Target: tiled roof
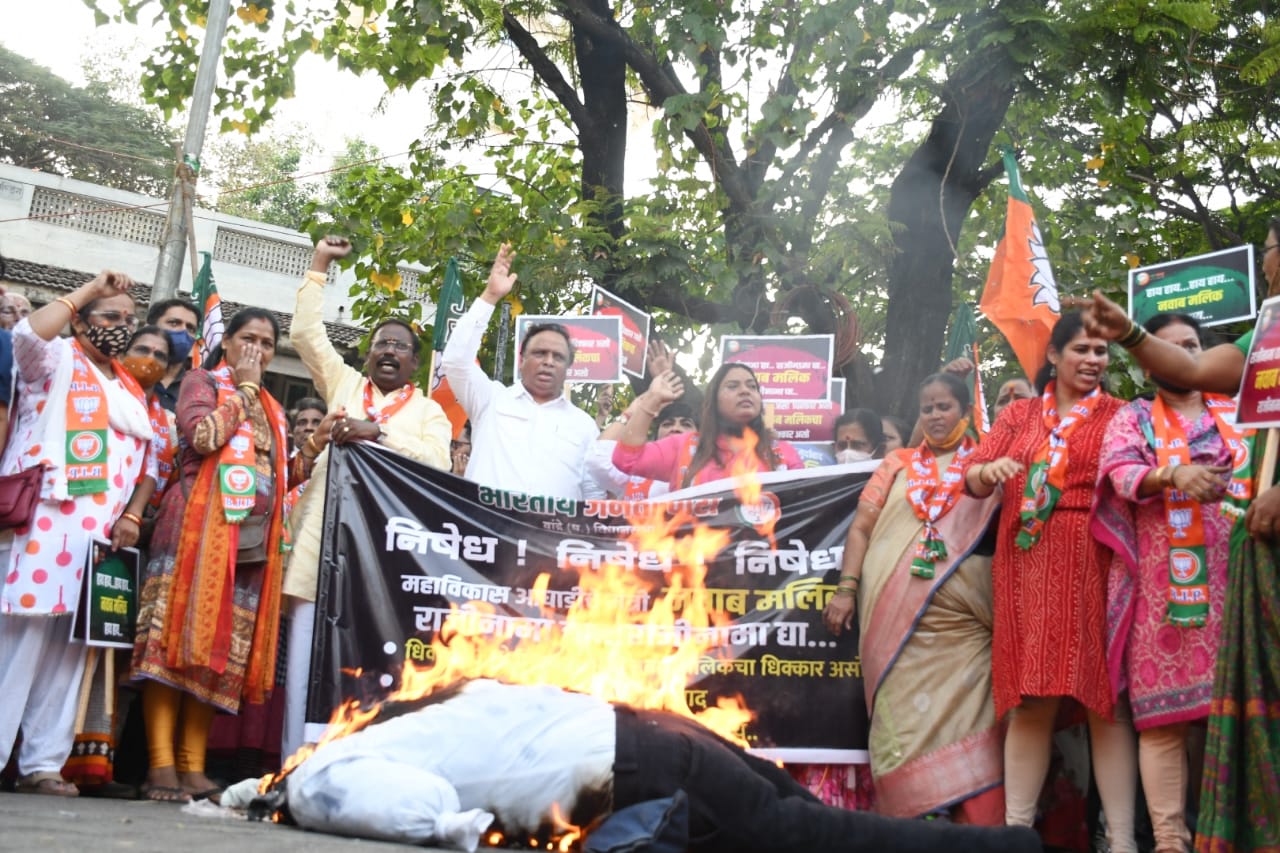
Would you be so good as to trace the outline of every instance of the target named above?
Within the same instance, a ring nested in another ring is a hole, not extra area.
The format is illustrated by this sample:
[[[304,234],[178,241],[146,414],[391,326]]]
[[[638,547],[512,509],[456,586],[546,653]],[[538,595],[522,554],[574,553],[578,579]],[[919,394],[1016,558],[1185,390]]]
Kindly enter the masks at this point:
[[[95,274],[37,263],[6,256],[4,279],[12,283],[64,292],[71,292],[94,277]],[[344,324],[325,322],[329,339],[337,346],[347,348],[356,346],[366,333],[361,328]],[[145,308],[150,304],[151,288],[149,284],[136,283],[131,293],[138,305]],[[292,314],[272,311],[280,325],[282,333],[287,335],[291,328]],[[229,319],[242,308],[249,307],[241,303],[223,300],[224,319]]]

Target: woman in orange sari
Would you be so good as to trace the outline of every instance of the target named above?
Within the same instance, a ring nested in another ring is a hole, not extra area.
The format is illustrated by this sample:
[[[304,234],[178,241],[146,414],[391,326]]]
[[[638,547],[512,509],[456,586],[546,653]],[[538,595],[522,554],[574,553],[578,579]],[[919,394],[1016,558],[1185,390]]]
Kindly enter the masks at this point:
[[[203,370],[190,371],[183,380],[177,412],[178,428],[182,436],[181,486],[166,493],[152,540],[152,557],[143,583],[133,665],[135,679],[144,680],[143,697],[150,761],[147,794],[150,799],[180,801],[217,792],[203,770],[208,733],[215,711],[238,712],[242,701],[263,702],[274,684],[282,573],[282,502],[287,489],[287,423],[281,407],[261,385],[262,373],[275,351],[279,330],[273,315],[263,309],[251,308],[239,311],[229,322],[222,345],[211,352]]]
[[[991,695],[991,634],[993,622],[990,568],[993,543],[983,540],[998,506],[997,498],[975,499],[963,493],[963,472],[978,445],[966,434],[969,391],[960,377],[942,372],[927,378],[920,388],[920,421],[925,437],[920,446],[891,452],[864,488],[847,542],[837,591],[824,612],[824,624],[837,635],[852,627],[856,606],[864,684],[871,723],[869,745],[878,811],[899,818],[943,813],[960,822],[997,826],[1004,822],[1002,743]]]

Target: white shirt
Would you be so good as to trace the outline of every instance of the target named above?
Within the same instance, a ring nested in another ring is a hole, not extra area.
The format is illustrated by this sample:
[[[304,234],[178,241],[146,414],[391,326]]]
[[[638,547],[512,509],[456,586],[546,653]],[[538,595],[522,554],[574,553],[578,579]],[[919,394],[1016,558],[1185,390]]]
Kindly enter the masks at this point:
[[[593,419],[563,396],[540,405],[519,382],[509,387],[489,378],[475,362],[481,340],[495,307],[478,298],[457,321],[442,355],[442,366],[455,396],[471,421],[473,448],[465,475],[466,479],[488,487],[523,493],[575,499],[604,497],[604,492],[586,472],[585,459],[599,433]]]
[[[533,833],[550,818],[554,804],[568,817],[582,792],[607,790],[611,786],[616,744],[616,721],[613,707],[599,698],[546,686],[519,686],[478,679],[449,699],[374,725],[319,748],[287,777],[289,810],[300,825],[326,832],[472,850],[495,816],[510,838]]]
[[[612,461],[613,452],[618,442],[616,440],[598,439],[589,451],[586,460],[586,466],[588,473],[600,487],[604,489],[612,496],[621,496],[625,494],[628,483],[643,484],[647,478],[631,476],[617,468]],[[670,490],[669,483],[661,480],[652,480],[646,498],[655,498],[668,494]]]

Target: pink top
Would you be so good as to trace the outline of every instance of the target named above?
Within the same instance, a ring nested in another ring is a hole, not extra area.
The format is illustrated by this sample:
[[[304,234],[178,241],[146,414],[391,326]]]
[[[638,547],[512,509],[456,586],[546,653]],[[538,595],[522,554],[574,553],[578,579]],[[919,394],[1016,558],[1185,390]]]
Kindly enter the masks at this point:
[[[682,488],[683,470],[692,458],[698,433],[675,434],[638,446],[628,446],[619,442],[616,446],[612,458],[614,466],[630,475],[668,482],[672,491]],[[694,476],[693,485],[729,478],[732,464],[721,464],[719,460],[731,462],[734,452],[730,436],[722,435],[717,438],[717,454]],[[774,452],[779,461],[778,470],[804,469],[804,464],[795,449],[786,441],[774,441]],[[752,452],[748,460],[752,471],[761,472],[765,470],[759,458]]]

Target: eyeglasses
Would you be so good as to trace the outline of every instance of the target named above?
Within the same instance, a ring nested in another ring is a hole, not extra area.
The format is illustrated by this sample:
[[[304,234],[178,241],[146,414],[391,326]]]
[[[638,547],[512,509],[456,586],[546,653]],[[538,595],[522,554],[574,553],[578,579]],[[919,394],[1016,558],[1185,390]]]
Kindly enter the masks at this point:
[[[133,354],[145,357],[151,357],[163,364],[168,364],[169,360],[169,355],[167,351],[150,347],[144,344],[136,344],[129,349],[129,354]]]
[[[1265,257],[1266,254],[1272,250],[1280,248],[1280,243],[1270,244],[1266,244],[1264,243],[1262,247],[1262,255]]]
[[[104,324],[109,327],[123,326],[131,330],[135,329],[138,324],[138,320],[136,316],[128,312],[107,310],[103,311],[91,311],[88,316],[98,318],[105,322]]]
[[[17,313],[15,308],[10,306],[0,307],[0,315],[7,315],[11,316]]]
[[[370,351],[393,351],[399,354],[406,354],[412,351],[413,348],[411,343],[392,339],[380,339],[371,343],[370,347]]]
[[[835,442],[836,451],[840,451],[849,449],[857,451],[866,452],[872,450],[869,442],[862,440],[844,440]]]

